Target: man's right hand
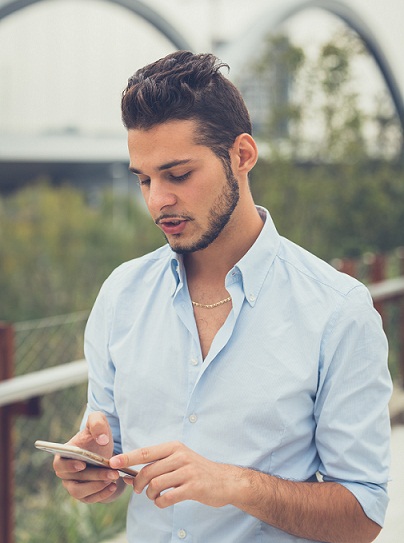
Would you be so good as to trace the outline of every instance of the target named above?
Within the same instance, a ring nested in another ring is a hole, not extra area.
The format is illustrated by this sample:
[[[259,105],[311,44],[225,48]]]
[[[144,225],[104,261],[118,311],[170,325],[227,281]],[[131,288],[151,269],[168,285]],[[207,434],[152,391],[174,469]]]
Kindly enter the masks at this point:
[[[106,503],[115,499],[121,494],[125,486],[117,470],[89,466],[84,462],[79,460],[65,459],[57,455],[54,460],[53,465],[56,475],[61,479],[64,486],[71,496],[85,503]],[[111,429],[105,416],[98,411],[89,415],[86,427],[72,438],[68,443],[98,454],[109,459],[113,454],[113,442]]]

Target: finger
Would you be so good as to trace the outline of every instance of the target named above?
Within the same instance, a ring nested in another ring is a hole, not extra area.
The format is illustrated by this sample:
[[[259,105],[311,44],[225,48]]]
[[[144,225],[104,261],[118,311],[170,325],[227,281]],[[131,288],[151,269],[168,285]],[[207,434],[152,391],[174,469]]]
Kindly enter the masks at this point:
[[[86,428],[92,437],[98,444],[103,446],[109,444],[112,438],[111,430],[107,419],[103,413],[99,412],[94,412],[89,415],[86,425]]]
[[[161,509],[169,507],[188,499],[182,487],[177,488],[172,488],[166,492],[163,493],[156,497],[154,501],[155,505]]]
[[[167,474],[175,470],[176,466],[175,462],[173,461],[172,457],[168,457],[158,461],[148,464],[141,469],[135,479],[133,483],[133,487],[135,492],[139,494],[149,485],[154,481],[162,476],[162,475]],[[162,488],[158,491],[160,492],[164,489]]]
[[[117,485],[108,481],[83,482],[73,481],[63,481],[63,485],[70,495],[76,499],[85,503],[96,503],[104,500],[110,497],[113,493],[117,491]]]
[[[73,460],[68,460],[66,461],[61,461],[55,469],[55,472],[58,477],[65,480],[88,481],[107,481],[109,482],[119,480],[119,473],[115,470],[110,470],[105,468],[89,467],[84,463],[85,469],[78,469],[79,466],[74,464],[84,464]]]
[[[171,491],[174,487],[178,487],[183,484],[183,480],[181,480],[181,476],[178,472],[166,473],[152,479],[147,487],[146,494],[148,498],[154,501],[163,493],[167,491]]]
[[[175,452],[182,445],[177,442],[169,442],[169,443],[136,449],[127,453],[123,453],[112,457],[110,460],[110,466],[115,469],[123,468],[141,464],[148,464],[166,458]]]
[[[53,462],[53,467],[56,473],[56,475],[60,477],[60,474],[74,474],[78,472],[82,471],[86,469],[87,465],[86,463],[78,460],[70,460],[64,459],[59,455],[55,455]]]

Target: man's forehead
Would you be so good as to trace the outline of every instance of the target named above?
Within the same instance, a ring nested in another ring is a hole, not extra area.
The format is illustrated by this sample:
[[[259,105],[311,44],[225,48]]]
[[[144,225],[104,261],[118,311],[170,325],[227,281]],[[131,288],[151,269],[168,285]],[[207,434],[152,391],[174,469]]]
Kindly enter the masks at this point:
[[[136,173],[140,173],[145,169],[152,169],[156,171],[160,171],[200,160],[204,154],[209,153],[209,148],[199,144],[195,140],[195,122],[187,121],[171,121],[154,126],[147,130],[139,129],[129,129],[128,134],[128,146],[130,158],[130,170]]]
[[[155,134],[170,135],[172,134],[177,135],[182,135],[192,140],[196,139],[197,135],[200,130],[200,122],[195,119],[172,119],[160,123],[154,124],[149,127],[134,127],[128,129],[128,137],[144,137]]]

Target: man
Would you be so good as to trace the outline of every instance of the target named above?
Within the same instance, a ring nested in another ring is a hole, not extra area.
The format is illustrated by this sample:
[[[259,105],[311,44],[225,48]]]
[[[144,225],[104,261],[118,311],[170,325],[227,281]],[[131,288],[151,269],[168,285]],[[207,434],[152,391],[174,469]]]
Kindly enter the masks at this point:
[[[89,398],[82,429],[70,442],[110,458],[111,470],[87,467],[84,463],[55,457],[55,470],[72,496],[87,503],[112,501],[125,487],[116,470],[128,465],[141,469],[135,480],[125,480],[134,490],[128,512],[128,541],[153,543],[183,540],[207,543],[297,542],[304,541],[370,543],[380,531],[387,504],[389,418],[387,406],[391,391],[385,336],[366,287],[278,235],[268,211],[254,205],[247,178],[258,157],[248,113],[239,92],[220,72],[221,65],[213,55],[194,55],[182,50],[139,70],[129,81],[122,98],[123,121],[128,130],[130,169],[136,174],[150,215],[169,242],[158,250],[120,266],[103,285],[87,325],[85,347],[89,368]]]

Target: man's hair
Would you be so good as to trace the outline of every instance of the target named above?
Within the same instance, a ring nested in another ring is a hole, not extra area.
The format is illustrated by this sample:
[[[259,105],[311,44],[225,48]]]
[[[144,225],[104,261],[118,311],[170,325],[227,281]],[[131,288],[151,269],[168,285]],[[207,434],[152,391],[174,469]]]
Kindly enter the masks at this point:
[[[230,68],[211,54],[196,54],[186,51],[177,51],[140,69],[128,80],[128,84],[122,95],[122,119],[126,129],[141,129],[146,130],[156,125],[173,120],[195,120],[198,124],[195,143],[208,147],[229,166],[229,151],[238,135],[245,132],[251,134],[252,130],[249,114],[240,92],[219,70],[224,67]]]

